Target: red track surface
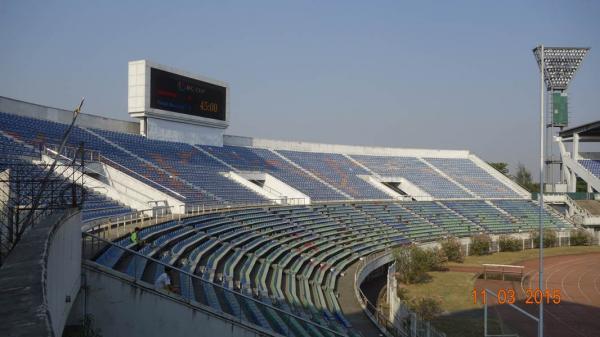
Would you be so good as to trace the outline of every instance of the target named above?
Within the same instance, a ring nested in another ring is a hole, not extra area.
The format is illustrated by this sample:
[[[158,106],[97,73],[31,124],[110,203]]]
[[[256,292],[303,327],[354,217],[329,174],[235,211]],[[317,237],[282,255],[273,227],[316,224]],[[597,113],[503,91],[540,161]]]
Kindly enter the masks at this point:
[[[600,336],[600,253],[580,255],[569,255],[549,257],[544,259],[544,289],[560,289],[561,295],[561,304],[544,304],[544,336],[578,336],[595,337]],[[518,296],[517,305],[533,315],[538,317],[538,304],[525,304],[525,293],[528,288],[535,290],[538,286],[538,259],[525,261],[519,264],[525,266],[525,279],[521,282],[512,282],[488,280],[477,280],[476,285],[477,289],[487,288],[493,291],[503,288],[513,288]],[[536,336],[537,330],[537,323],[514,310],[507,305],[493,305],[489,314],[502,320],[503,323],[518,332],[520,336]],[[497,303],[489,296],[488,303]]]

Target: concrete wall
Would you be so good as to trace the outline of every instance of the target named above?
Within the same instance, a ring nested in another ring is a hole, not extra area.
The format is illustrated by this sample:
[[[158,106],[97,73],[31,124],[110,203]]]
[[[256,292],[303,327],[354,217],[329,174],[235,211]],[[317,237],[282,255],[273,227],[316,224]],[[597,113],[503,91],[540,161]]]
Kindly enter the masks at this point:
[[[467,158],[470,152],[465,150],[406,149],[402,148],[376,147],[314,143],[297,141],[272,140],[230,135],[223,135],[224,129],[217,129],[184,124],[152,118],[147,121],[147,131],[150,138],[204,144],[242,146],[251,146],[265,148],[313,152],[342,153],[358,155],[364,154],[396,156],[410,156],[456,158]],[[32,118],[43,119],[63,123],[69,123],[72,115],[72,111],[40,105],[0,96],[0,111]],[[139,122],[118,120],[94,115],[81,114],[78,120],[78,125],[86,127],[103,129],[134,134],[140,134]]]
[[[223,135],[224,129],[198,125],[189,124],[153,118],[147,118],[146,122],[147,124],[146,135],[149,139],[153,139],[180,142],[192,144],[201,144],[217,146],[223,146]]]
[[[248,146],[273,149],[278,150],[286,150],[312,152],[335,153],[342,153],[352,155],[366,155],[399,156],[430,157],[451,158],[467,158],[470,152],[466,150],[447,150],[425,149],[394,148],[386,147],[361,146],[329,144],[294,141],[274,140],[254,138],[228,135],[224,135],[223,142],[224,145],[240,146]]]
[[[149,201],[166,201],[168,206],[173,206],[172,212],[179,213],[184,209],[182,207],[185,203],[153,187],[140,178],[139,180],[130,175],[103,163],[97,167],[107,180],[108,184],[119,192],[124,195],[125,203],[126,205],[128,199],[134,197],[137,199],[142,200],[145,204],[145,208],[149,208]]]
[[[81,228],[82,224],[81,219],[81,212],[71,216],[64,222],[52,233],[47,251],[46,276],[46,293],[47,307],[50,314],[54,336],[61,336],[68,316],[79,291],[81,280]]]
[[[579,156],[583,159],[600,160],[600,152],[579,152]]]
[[[68,110],[40,105],[0,96],[0,112],[8,113],[26,117],[34,118],[62,123],[71,123],[73,112]],[[77,125],[114,131],[128,133],[139,134],[139,122],[126,121],[120,120],[82,113],[78,118]],[[79,102],[74,102],[74,105]],[[83,109],[85,112],[85,105]]]
[[[79,290],[81,270],[81,214],[77,209],[44,217],[40,221],[27,231],[0,269],[0,336],[6,337],[33,336],[61,336],[73,302]]]
[[[91,314],[94,319],[94,325],[100,329],[103,336],[154,337],[182,337],[195,336],[244,337],[271,336],[271,332],[214,311],[209,307],[190,304],[183,300],[168,296],[164,293],[144,283],[134,283],[132,278],[117,273],[94,263],[85,262],[84,269],[87,291],[83,292],[78,300],[78,311],[81,315],[83,308],[83,296],[87,301],[87,314]]]

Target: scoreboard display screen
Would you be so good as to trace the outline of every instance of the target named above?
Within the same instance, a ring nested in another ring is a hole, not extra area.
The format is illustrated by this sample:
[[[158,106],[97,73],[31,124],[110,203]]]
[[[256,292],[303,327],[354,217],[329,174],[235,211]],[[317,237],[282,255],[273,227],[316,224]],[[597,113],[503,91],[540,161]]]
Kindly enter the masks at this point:
[[[154,68],[151,68],[150,99],[150,108],[159,109],[168,111],[224,121],[226,120],[226,87],[221,86],[191,78]]]

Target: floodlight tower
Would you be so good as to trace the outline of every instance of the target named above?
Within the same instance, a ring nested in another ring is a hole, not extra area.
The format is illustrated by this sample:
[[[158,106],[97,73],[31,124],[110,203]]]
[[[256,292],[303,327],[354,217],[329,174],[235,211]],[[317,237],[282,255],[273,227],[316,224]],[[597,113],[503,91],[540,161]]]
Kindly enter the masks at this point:
[[[546,90],[549,94],[550,117],[545,129],[549,131],[545,137],[546,151],[544,155],[544,161],[546,168],[546,182],[550,184],[554,188],[554,182],[555,175],[554,168],[558,165],[560,170],[562,169],[560,160],[554,157],[554,153],[552,148],[553,138],[557,127],[561,131],[564,127],[568,126],[568,97],[567,92],[568,86],[589,50],[589,48],[570,47],[549,47],[539,46],[532,50],[540,68],[543,81],[541,91]],[[542,92],[542,104],[545,104]],[[551,192],[561,192],[554,189]]]
[[[544,141],[544,129],[551,129],[550,135],[553,136],[553,132],[555,127],[563,128],[568,125],[568,114],[567,95],[566,90],[575,73],[589,50],[588,48],[544,47],[542,44],[532,49],[540,70],[540,163],[539,210],[539,289],[544,292],[543,271],[543,215],[544,203],[543,199],[544,187],[544,166],[555,164],[553,158],[546,160]],[[545,124],[545,102],[544,98],[545,90],[549,92],[552,98],[552,115],[550,124]],[[543,299],[539,304],[538,337],[543,337]]]

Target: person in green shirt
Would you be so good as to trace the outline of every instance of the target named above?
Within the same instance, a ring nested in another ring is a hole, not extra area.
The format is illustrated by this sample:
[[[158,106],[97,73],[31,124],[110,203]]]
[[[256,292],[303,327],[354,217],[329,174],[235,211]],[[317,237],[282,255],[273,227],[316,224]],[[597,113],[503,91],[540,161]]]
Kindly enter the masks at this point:
[[[130,235],[130,240],[131,240],[133,244],[141,246],[140,247],[140,248],[143,247],[144,243],[144,241],[142,240],[140,240],[140,229],[139,227],[135,227],[133,232]]]

